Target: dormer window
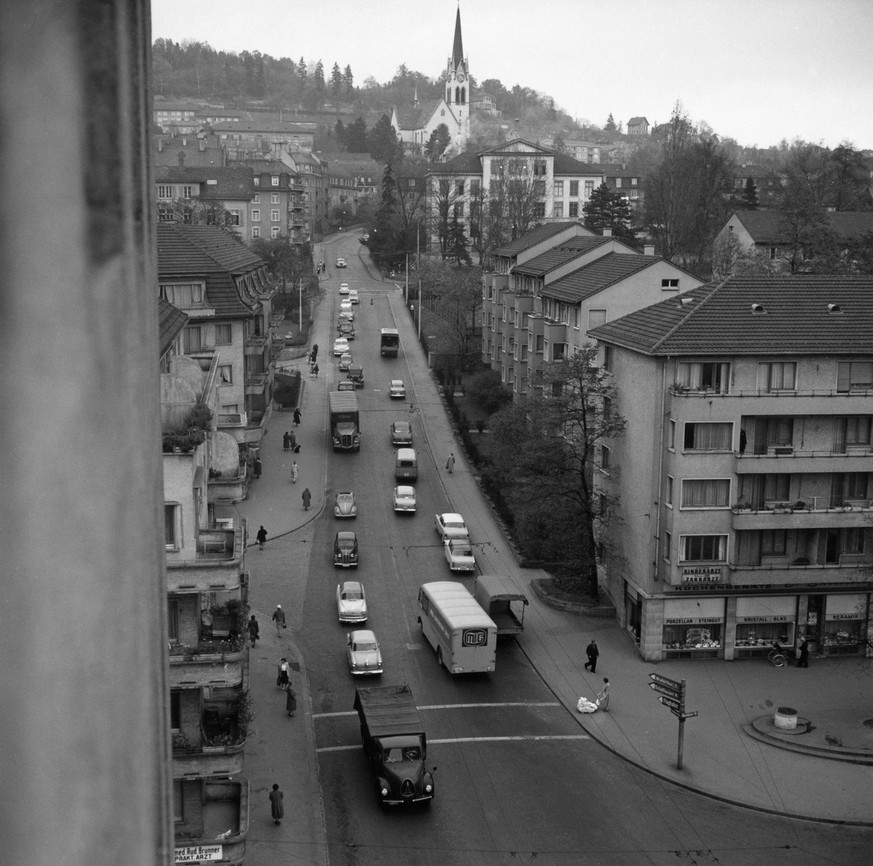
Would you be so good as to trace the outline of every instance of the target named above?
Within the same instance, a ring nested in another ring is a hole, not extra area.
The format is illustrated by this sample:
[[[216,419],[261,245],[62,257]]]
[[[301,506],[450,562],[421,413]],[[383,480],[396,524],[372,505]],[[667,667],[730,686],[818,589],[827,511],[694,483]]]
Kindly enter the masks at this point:
[[[279,186],[279,176],[277,175],[272,175],[271,178],[271,184],[274,188]]]

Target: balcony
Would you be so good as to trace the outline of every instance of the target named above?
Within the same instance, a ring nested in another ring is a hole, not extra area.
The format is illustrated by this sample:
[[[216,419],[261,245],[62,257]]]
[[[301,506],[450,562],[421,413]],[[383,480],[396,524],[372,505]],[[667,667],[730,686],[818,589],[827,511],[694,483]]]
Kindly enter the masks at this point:
[[[868,564],[848,560],[839,563],[813,564],[803,561],[803,557],[798,557],[793,563],[785,558],[775,558],[760,565],[747,565],[733,562],[729,563],[730,583],[734,586],[754,586],[759,587],[763,584],[773,587],[783,587],[787,589],[805,589],[836,585],[855,584],[863,588]]]
[[[844,452],[831,450],[800,450],[787,445],[768,448],[767,452],[756,453],[747,451],[742,454],[737,453],[736,472],[740,474],[750,473],[757,474],[788,472],[800,473],[807,472],[873,472],[873,452],[867,447],[861,448],[852,446]],[[826,466],[822,465],[823,461],[828,461]]]
[[[765,391],[754,389],[723,390],[694,388],[675,382],[668,389],[671,395],[678,398],[722,398],[749,401],[746,407],[738,406],[736,411],[744,411],[751,415],[771,414],[776,415],[798,415],[851,414],[856,411],[860,400],[873,396],[873,390],[863,390],[839,392],[834,389],[816,389],[789,391]]]
[[[215,701],[207,701],[194,738],[184,733],[173,733],[172,740],[173,777],[177,779],[188,777],[231,776],[242,772],[244,762],[243,755],[249,727],[252,717],[249,692],[229,691]]]
[[[243,586],[242,565],[245,552],[246,524],[243,519],[240,526],[232,529],[209,529],[200,531],[194,556],[186,558],[187,554],[185,550],[170,550],[166,551],[167,591],[183,594],[210,591],[237,591]]]
[[[246,336],[244,346],[245,355],[262,355],[270,344],[270,335],[254,334]]]
[[[222,640],[200,641],[196,647],[171,642],[169,648],[169,687],[174,688],[223,688],[241,686],[244,680],[247,655],[247,645],[244,635]]]
[[[175,863],[199,863],[216,860],[225,866],[238,866],[243,863],[245,855],[245,842],[249,827],[249,786],[247,781],[234,781],[213,779],[204,783],[200,805],[199,833],[187,831],[182,827],[177,827],[174,847]]]
[[[245,393],[247,396],[254,395],[264,395],[268,387],[271,380],[271,373],[251,373],[246,376],[245,385]]]
[[[732,526],[735,531],[745,530],[855,528],[868,526],[873,512],[873,503],[869,500],[846,500],[838,505],[829,505],[830,497],[811,497],[807,500],[787,501],[769,501],[747,506],[736,502],[732,507],[734,515]]]
[[[244,500],[247,496],[248,472],[246,464],[241,462],[235,474],[231,474],[230,470],[215,475],[215,470],[211,470],[207,487],[208,501],[212,503],[219,503],[230,504]]]

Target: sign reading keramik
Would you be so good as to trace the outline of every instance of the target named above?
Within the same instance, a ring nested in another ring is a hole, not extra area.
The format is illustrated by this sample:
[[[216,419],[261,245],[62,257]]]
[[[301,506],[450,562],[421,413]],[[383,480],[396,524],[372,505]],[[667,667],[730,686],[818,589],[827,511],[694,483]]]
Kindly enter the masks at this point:
[[[211,844],[209,845],[198,845],[176,848],[174,852],[174,863],[179,864],[187,864],[219,861],[223,859],[223,846],[220,844]]]

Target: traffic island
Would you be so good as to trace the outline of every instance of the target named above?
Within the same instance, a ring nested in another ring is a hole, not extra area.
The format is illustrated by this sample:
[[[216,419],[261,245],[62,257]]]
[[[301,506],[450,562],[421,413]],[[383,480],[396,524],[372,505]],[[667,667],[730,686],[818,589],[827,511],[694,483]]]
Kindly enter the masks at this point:
[[[865,765],[873,765],[873,750],[861,746],[844,746],[833,742],[833,738],[812,724],[810,720],[799,716],[794,708],[780,707],[775,712],[758,717],[749,724],[742,725],[742,730],[748,735],[757,740],[782,749],[812,756]]]

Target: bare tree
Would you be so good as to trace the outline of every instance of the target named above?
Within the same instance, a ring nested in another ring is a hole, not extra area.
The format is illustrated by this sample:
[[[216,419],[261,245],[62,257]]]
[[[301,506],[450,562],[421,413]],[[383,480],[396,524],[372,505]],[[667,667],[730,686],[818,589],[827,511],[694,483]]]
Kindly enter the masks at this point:
[[[511,157],[491,165],[497,165],[497,174],[491,176],[488,191],[487,212],[484,217],[488,248],[495,248],[524,233],[537,222],[537,205],[542,202],[545,194],[544,182],[536,176],[536,160],[522,157]]]

